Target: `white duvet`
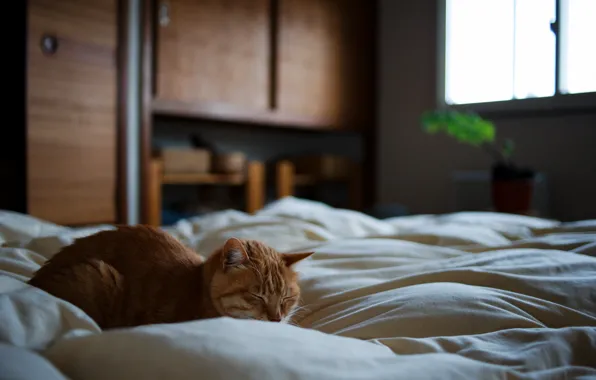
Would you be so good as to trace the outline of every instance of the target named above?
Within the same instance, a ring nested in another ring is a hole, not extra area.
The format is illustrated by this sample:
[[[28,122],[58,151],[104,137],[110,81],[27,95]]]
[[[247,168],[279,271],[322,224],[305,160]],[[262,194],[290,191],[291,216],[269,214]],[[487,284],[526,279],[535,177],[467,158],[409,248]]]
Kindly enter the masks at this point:
[[[184,221],[165,229],[205,256],[230,236],[257,238],[285,252],[313,249],[317,253],[299,265],[304,309],[299,313],[298,326],[227,318],[108,331],[102,331],[81,310],[24,283],[47,258],[75,238],[110,226],[74,230],[18,214],[0,211],[0,305],[0,378],[63,379],[402,379],[560,379],[596,377],[596,220],[566,223],[535,218],[491,213],[466,213],[405,217],[380,221],[352,211],[334,209],[314,202],[288,198],[274,203],[254,216],[230,210]]]

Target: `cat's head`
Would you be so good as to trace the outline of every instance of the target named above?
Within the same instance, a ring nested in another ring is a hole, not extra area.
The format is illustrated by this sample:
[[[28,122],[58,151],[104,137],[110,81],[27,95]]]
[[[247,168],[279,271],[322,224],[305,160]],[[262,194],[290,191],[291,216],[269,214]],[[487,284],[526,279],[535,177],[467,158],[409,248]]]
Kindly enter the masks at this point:
[[[221,315],[234,318],[262,320],[280,322],[289,322],[298,304],[300,296],[297,274],[293,269],[294,264],[312,255],[314,252],[287,254],[281,253],[258,241],[229,238],[222,248],[215,253],[211,259],[215,261],[215,268],[210,285],[210,295],[214,306]]]

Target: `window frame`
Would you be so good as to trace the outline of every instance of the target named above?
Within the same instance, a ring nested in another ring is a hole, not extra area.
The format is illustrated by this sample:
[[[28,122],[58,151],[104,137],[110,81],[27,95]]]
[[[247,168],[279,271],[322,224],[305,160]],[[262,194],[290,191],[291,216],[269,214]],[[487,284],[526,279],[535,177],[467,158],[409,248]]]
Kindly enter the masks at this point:
[[[446,0],[437,0],[437,39],[436,106],[440,109],[448,108],[463,111],[482,113],[506,113],[564,112],[575,112],[596,111],[596,92],[569,94],[560,93],[560,64],[561,48],[560,39],[558,34],[556,40],[556,53],[555,92],[554,96],[522,99],[513,99],[500,101],[462,104],[448,104],[445,100],[446,62]],[[556,8],[557,28],[561,13],[561,0],[556,0]]]

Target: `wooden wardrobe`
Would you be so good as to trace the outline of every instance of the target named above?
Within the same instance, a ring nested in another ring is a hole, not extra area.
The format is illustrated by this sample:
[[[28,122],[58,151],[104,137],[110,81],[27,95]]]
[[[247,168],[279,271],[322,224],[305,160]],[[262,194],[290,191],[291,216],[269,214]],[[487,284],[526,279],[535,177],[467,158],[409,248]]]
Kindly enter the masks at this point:
[[[120,69],[123,56],[119,53],[124,5],[117,0],[28,0],[27,13],[26,110],[26,212],[33,216],[63,225],[77,225],[122,222],[119,192],[121,141],[119,132],[123,93],[119,89]]]
[[[155,17],[156,21],[151,39],[153,51],[150,71],[154,84],[151,107],[154,114],[179,115],[248,123],[252,122],[273,127],[288,126],[294,128],[360,130],[369,128],[374,106],[374,3],[367,0],[159,0],[146,2],[147,7],[157,6]]]
[[[150,175],[152,124],[155,117],[168,117],[232,123],[236,125],[300,129],[312,131],[361,133],[366,147],[365,158],[366,205],[374,198],[375,134],[376,1],[366,0],[144,0],[144,12],[143,76],[143,164],[145,172],[141,187],[142,191],[150,187]],[[150,197],[146,193],[142,195],[144,220],[148,220]]]
[[[363,183],[374,184],[374,130],[376,31],[376,2],[367,0],[142,0],[142,41],[141,138],[138,142],[141,153],[141,222],[148,221],[152,126],[155,117],[169,117],[224,122],[238,125],[361,133],[366,147]],[[9,177],[12,198],[22,198],[22,207],[4,207],[6,190],[0,189],[0,208],[11,208],[61,225],[81,225],[101,223],[126,223],[125,150],[126,71],[127,0],[26,0],[25,124],[15,144],[1,143],[15,147],[17,154],[0,153],[0,167]],[[369,195],[374,194],[374,187],[370,185],[365,188]],[[24,161],[21,167],[12,164]]]

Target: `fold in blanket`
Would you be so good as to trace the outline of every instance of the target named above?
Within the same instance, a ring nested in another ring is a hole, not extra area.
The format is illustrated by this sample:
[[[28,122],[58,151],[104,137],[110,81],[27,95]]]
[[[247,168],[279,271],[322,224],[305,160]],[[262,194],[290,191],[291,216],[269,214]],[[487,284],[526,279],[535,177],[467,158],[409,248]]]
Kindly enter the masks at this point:
[[[0,212],[0,237],[6,247],[0,249],[0,340],[23,352],[42,356],[70,379],[242,378],[247,379],[490,379],[563,379],[596,376],[596,272],[596,221],[561,222],[530,217],[489,213],[462,213],[436,216],[430,215],[379,220],[352,211],[335,209],[315,202],[286,197],[254,215],[225,211],[182,221],[164,229],[205,256],[231,236],[257,238],[283,251],[315,250],[316,254],[298,265],[304,301],[295,326],[224,318],[176,324],[103,331],[81,310],[24,283],[42,263],[75,238],[111,226],[99,226],[82,230],[56,226],[25,216]],[[48,380],[55,374],[48,370]]]

